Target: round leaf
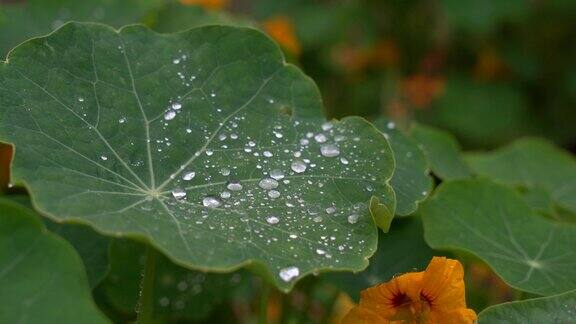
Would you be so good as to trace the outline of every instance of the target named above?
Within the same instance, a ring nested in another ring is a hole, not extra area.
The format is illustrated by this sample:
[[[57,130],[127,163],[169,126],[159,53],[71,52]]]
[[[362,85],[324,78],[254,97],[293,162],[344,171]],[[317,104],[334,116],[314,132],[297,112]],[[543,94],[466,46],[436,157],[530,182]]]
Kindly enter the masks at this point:
[[[15,144],[16,154],[13,165],[13,179],[29,188],[35,207],[52,218],[90,223],[103,233],[144,237],[178,264],[201,270],[230,271],[247,264],[265,275],[286,291],[303,275],[325,269],[358,270],[365,268],[377,242],[377,230],[373,223],[382,224],[394,214],[394,194],[388,184],[394,165],[391,149],[384,137],[362,118],[346,118],[339,122],[326,123],[321,114],[321,100],[315,84],[295,67],[285,63],[278,47],[260,32],[251,29],[217,26],[199,28],[178,34],[159,35],[141,26],[130,26],[117,31],[103,25],[71,23],[49,36],[28,41],[14,50],[0,72],[0,139]],[[372,195],[383,203],[368,205]]]
[[[0,288],[0,322],[5,323],[107,323],[108,321],[97,308],[92,299],[88,283],[81,260],[74,250],[68,243],[47,231],[42,225],[37,215],[29,209],[4,198],[0,198]]]
[[[501,304],[490,307],[480,313],[478,319],[478,324],[499,323],[515,324],[534,323],[572,323],[576,322],[576,291],[571,291],[565,293],[553,296]]]
[[[556,294],[576,288],[576,254],[570,250],[576,245],[576,227],[567,225],[559,225],[540,216],[528,206],[522,197],[513,190],[486,180],[466,180],[467,181],[444,182],[430,200],[422,206],[422,215],[425,227],[425,238],[431,247],[438,249],[454,249],[467,251],[476,255],[488,263],[502,279],[515,288],[529,292],[544,295]]]

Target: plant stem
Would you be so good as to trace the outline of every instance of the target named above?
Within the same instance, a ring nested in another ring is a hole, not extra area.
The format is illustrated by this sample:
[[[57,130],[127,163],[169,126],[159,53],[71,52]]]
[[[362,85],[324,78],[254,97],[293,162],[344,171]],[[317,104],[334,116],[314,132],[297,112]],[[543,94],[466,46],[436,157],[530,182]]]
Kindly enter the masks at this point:
[[[267,323],[268,315],[268,302],[271,290],[270,284],[266,283],[268,282],[263,282],[261,294],[260,298],[259,311],[259,318],[258,323],[261,324],[265,324]]]
[[[148,246],[146,250],[146,258],[144,270],[140,286],[140,297],[137,309],[137,323],[142,324],[148,324],[153,322],[154,298],[154,285],[156,262],[156,252],[152,246]]]

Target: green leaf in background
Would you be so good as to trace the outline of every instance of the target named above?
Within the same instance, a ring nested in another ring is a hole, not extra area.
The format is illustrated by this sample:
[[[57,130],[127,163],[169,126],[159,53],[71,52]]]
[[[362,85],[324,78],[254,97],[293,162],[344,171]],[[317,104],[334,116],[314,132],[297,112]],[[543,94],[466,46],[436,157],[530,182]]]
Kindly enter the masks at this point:
[[[391,183],[396,195],[396,214],[402,216],[410,215],[417,210],[419,202],[424,201],[432,189],[433,182],[429,174],[429,169],[426,157],[416,141],[399,129],[395,123],[384,118],[380,118],[374,121],[374,125],[381,131],[389,141],[394,153],[395,163],[395,168],[393,177]]]
[[[478,147],[484,147],[501,144],[515,136],[523,133],[527,128],[528,119],[527,102],[522,92],[507,83],[484,83],[461,77],[451,77],[447,79],[445,92],[437,101],[431,110],[425,112],[420,116],[421,120],[452,132],[461,142],[469,146]]]
[[[479,314],[478,323],[483,324],[503,323],[510,324],[541,323],[572,323],[576,322],[576,290],[557,295],[520,301],[505,303],[493,306],[486,309]]]
[[[0,322],[5,323],[108,323],[107,319],[100,313],[92,299],[87,279],[80,259],[74,250],[68,243],[47,231],[36,214],[31,210],[17,203],[0,197]]]
[[[505,186],[485,180],[464,180],[443,183],[431,199],[422,206],[421,210],[425,231],[425,239],[433,249],[454,249],[472,253],[484,260],[499,276],[511,286],[524,291],[544,295],[556,294],[576,288],[576,254],[569,248],[576,246],[576,227],[547,220],[534,212],[525,202],[519,194]]]
[[[278,47],[260,32],[251,29],[216,26],[199,28],[173,35],[160,35],[140,26],[130,26],[117,31],[102,25],[71,22],[47,37],[34,39],[16,48],[0,69],[0,140],[15,144],[16,154],[12,169],[14,183],[24,185],[30,190],[35,207],[51,218],[61,221],[71,220],[90,224],[103,233],[144,238],[176,262],[197,270],[229,271],[248,265],[286,291],[305,274],[325,270],[362,270],[377,246],[377,231],[372,218],[381,223],[393,217],[394,194],[388,183],[394,168],[392,152],[386,140],[378,130],[361,118],[346,118],[338,122],[326,122],[321,113],[321,98],[313,82],[294,66],[285,63]],[[386,206],[367,206],[373,195]]]
[[[242,19],[237,16],[233,16],[221,11],[208,10],[198,6],[183,5],[179,3],[175,2],[173,3],[168,3],[160,9],[153,12],[146,20],[148,26],[154,30],[163,33],[172,33],[202,26],[218,24],[221,25],[228,25],[248,27],[257,25],[247,19]]]
[[[469,168],[466,164],[461,155],[461,150],[459,145],[455,138],[450,134],[441,130],[419,124],[415,124],[411,129],[410,134],[420,145],[426,156],[432,171],[437,177],[443,180],[451,180],[470,177],[471,175]]]
[[[458,29],[477,34],[486,34],[495,31],[498,23],[511,21],[516,22],[521,21],[528,16],[531,2],[526,0],[508,0],[504,1],[498,0],[469,0],[465,1],[457,0],[442,0],[440,2],[447,21],[453,26]]]
[[[92,0],[88,1],[68,0],[28,0],[18,3],[0,4],[0,56],[4,58],[10,49],[30,38],[44,35],[57,28],[67,21],[91,21],[105,23],[118,27],[131,23],[140,22],[144,15],[154,8],[159,7],[164,0]]]
[[[84,264],[90,285],[94,289],[104,278],[108,271],[109,265],[108,258],[110,243],[111,239],[97,233],[88,226],[77,224],[62,224],[54,222],[45,217],[41,217],[44,225],[48,230],[67,240],[75,249],[82,259]],[[24,195],[7,195],[2,198],[22,205],[27,208],[33,208],[32,204],[29,197]]]
[[[224,303],[229,302],[237,298],[243,298],[251,282],[249,274],[245,272],[237,272],[229,274],[212,274],[188,270],[176,265],[163,256],[157,254],[154,284],[154,313],[156,317],[168,320],[184,319],[191,320],[200,320],[205,319],[217,309],[222,313]],[[100,287],[111,304],[121,312],[131,314],[135,311],[139,296],[141,275],[144,267],[145,251],[144,245],[125,239],[113,241],[110,252],[111,263],[109,276]]]
[[[467,154],[467,161],[475,173],[503,182],[509,185],[546,190],[557,206],[570,212],[576,214],[576,160],[569,153],[542,139],[529,138],[517,141],[506,147],[487,153]]]
[[[60,224],[50,221],[46,217],[44,224],[50,231],[55,233],[62,237],[72,244],[82,259],[85,266],[89,282],[92,288],[96,287],[104,278],[108,271],[109,267],[108,252],[109,254],[110,239],[97,233],[92,229],[86,225],[72,224]]]
[[[359,273],[352,274],[348,273],[329,273],[322,276],[327,280],[343,290],[355,300],[359,299],[360,291],[378,284],[388,281],[396,275],[413,271],[422,271],[435,253],[424,241],[423,236],[422,222],[419,217],[412,217],[408,218],[401,218],[395,220],[388,234],[381,234],[378,243],[379,248],[374,257],[371,258],[369,267],[365,270]]]

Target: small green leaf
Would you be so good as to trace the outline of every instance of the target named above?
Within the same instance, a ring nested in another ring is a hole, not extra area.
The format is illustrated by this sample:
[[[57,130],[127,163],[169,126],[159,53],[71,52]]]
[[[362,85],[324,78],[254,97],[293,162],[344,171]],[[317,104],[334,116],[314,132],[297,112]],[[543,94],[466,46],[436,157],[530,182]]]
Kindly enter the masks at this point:
[[[354,299],[358,301],[360,291],[375,285],[389,281],[396,275],[413,271],[423,271],[430,260],[435,255],[434,252],[424,241],[422,223],[419,217],[412,217],[396,219],[389,233],[384,234],[380,234],[378,246],[380,246],[374,257],[371,258],[369,267],[365,270],[361,272],[353,274],[347,273],[329,273],[322,277],[344,290]]]
[[[419,202],[424,201],[432,189],[432,179],[429,175],[428,163],[426,157],[416,141],[399,129],[395,123],[384,118],[380,118],[373,122],[377,128],[384,133],[385,137],[389,140],[395,159],[395,168],[393,177],[391,183],[396,195],[396,214],[402,216],[406,216],[411,214],[417,210]]]
[[[475,173],[503,182],[509,185],[536,189],[540,188],[546,190],[556,204],[561,208],[576,214],[576,159],[565,151],[542,139],[531,138],[519,140],[504,148],[488,153],[467,154],[467,160]]]
[[[484,324],[500,323],[513,324],[538,323],[572,323],[576,322],[576,290],[557,295],[520,301],[505,303],[490,307],[481,312],[478,317],[478,324]]]
[[[82,262],[74,250],[67,242],[46,230],[37,215],[31,210],[17,203],[0,197],[0,322],[5,323],[107,323],[108,321],[98,310],[91,297],[90,290]]]
[[[547,220],[534,212],[526,203],[519,194],[505,186],[485,180],[463,180],[443,183],[431,199],[421,207],[425,231],[425,238],[429,245],[436,249],[453,249],[466,251],[475,254],[486,262],[502,279],[515,288],[536,294],[547,295],[555,294],[576,288],[576,255],[570,248],[576,246],[576,227]]]
[[[157,318],[199,320],[207,318],[217,309],[222,310],[224,304],[236,298],[242,297],[243,293],[251,283],[249,274],[245,272],[237,272],[229,274],[213,274],[193,271],[177,266],[162,255],[157,255],[153,294],[154,294],[154,308],[153,312]],[[112,305],[121,311],[129,314],[134,312],[138,301],[141,277],[144,267],[145,247],[141,244],[128,240],[114,240],[110,249],[111,267],[109,276],[98,289],[102,289]]]
[[[412,128],[410,134],[421,146],[420,146],[426,155],[432,172],[442,180],[450,180],[470,177],[471,175],[469,168],[462,158],[460,146],[455,138],[450,134],[435,128],[426,126],[419,124],[415,124]]]
[[[371,217],[381,219],[383,215],[371,214],[369,210],[394,210],[394,194],[388,183],[394,168],[392,152],[385,138],[371,124],[360,118],[349,117],[337,122],[326,122],[321,113],[321,100],[315,84],[297,68],[284,62],[280,49],[265,35],[253,29],[217,26],[203,27],[177,34],[161,35],[140,26],[130,26],[117,31],[102,25],[71,22],[47,37],[30,40],[12,51],[8,61],[0,67],[0,140],[15,144],[16,152],[13,168],[13,181],[29,188],[36,208],[51,218],[61,221],[71,220],[90,224],[103,233],[144,238],[176,262],[196,270],[229,271],[248,265],[287,291],[303,275],[322,270],[360,270],[366,267],[377,245],[377,230]],[[372,196],[376,196],[385,207],[368,206]],[[349,247],[340,252],[340,244]]]

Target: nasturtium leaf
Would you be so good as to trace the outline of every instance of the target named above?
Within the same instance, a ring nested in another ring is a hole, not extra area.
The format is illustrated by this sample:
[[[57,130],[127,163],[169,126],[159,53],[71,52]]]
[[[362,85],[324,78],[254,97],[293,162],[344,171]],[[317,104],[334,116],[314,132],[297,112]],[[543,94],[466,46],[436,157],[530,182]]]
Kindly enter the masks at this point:
[[[100,235],[88,226],[79,224],[57,223],[45,217],[41,219],[47,229],[68,241],[75,249],[81,258],[84,264],[90,285],[93,288],[99,284],[107,274],[109,265],[108,258],[110,243],[110,238]],[[27,195],[12,195],[1,196],[2,198],[21,205],[28,208],[33,208],[30,199]]]
[[[497,305],[487,308],[478,315],[478,324],[487,324],[500,323],[513,324],[536,323],[572,323],[576,322],[576,289],[562,294],[552,296],[505,303]]]
[[[322,277],[343,290],[354,299],[358,300],[361,290],[366,289],[377,284],[389,281],[396,275],[408,272],[424,270],[426,266],[435,253],[424,241],[422,223],[419,217],[412,217],[408,218],[400,218],[395,220],[389,232],[379,237],[378,249],[375,255],[371,258],[369,267],[365,270],[356,274],[344,273],[328,273]]]
[[[478,153],[466,155],[467,161],[475,173],[514,186],[533,188],[540,188],[546,190],[558,206],[576,214],[576,159],[570,154],[542,139],[529,138],[516,141],[508,146],[489,153]]]
[[[470,177],[471,175],[469,168],[466,164],[461,155],[461,150],[459,145],[455,138],[450,134],[435,128],[416,123],[411,129],[410,134],[420,145],[426,156],[430,165],[432,172],[439,178],[443,180],[450,180]]]
[[[245,296],[241,295],[251,286],[251,276],[246,271],[240,271],[228,274],[217,274],[194,271],[180,267],[161,255],[156,255],[156,264],[153,293],[154,299],[154,318],[169,320],[179,319],[198,320],[207,318],[216,310],[222,310],[226,303]],[[125,240],[114,240],[110,249],[111,269],[108,277],[98,289],[102,289],[113,306],[124,313],[131,313],[135,312],[139,296],[141,276],[144,267],[145,253],[145,246],[136,242],[124,239]]]
[[[108,272],[109,266],[108,256],[110,244],[110,239],[97,233],[88,226],[76,224],[62,224],[56,223],[44,218],[46,227],[52,232],[57,234],[71,243],[81,257],[84,264],[90,285],[94,289],[104,278]]]
[[[80,259],[72,247],[65,241],[45,229],[36,213],[20,204],[0,197],[0,322],[5,323],[107,323],[108,321],[97,308],[92,299],[87,279]]]
[[[162,4],[164,0],[92,0],[88,1],[68,0],[29,0],[13,3],[0,3],[0,55],[3,59],[10,49],[30,38],[44,35],[68,21],[89,21],[107,23],[117,27],[131,23],[138,23],[150,11]]]
[[[395,163],[395,168],[391,183],[396,195],[396,214],[402,216],[410,215],[417,210],[419,202],[424,201],[432,189],[432,179],[429,174],[429,169],[426,157],[416,141],[407,135],[404,131],[400,130],[394,122],[384,118],[380,118],[374,121],[374,125],[381,131],[388,140],[394,153]]]
[[[278,47],[262,33],[253,29],[219,26],[203,27],[172,35],[159,35],[142,26],[130,26],[117,31],[105,26],[86,23],[70,23],[49,36],[31,40],[13,50],[0,71],[0,140],[16,145],[13,167],[13,182],[24,184],[32,193],[35,208],[58,221],[71,220],[88,223],[107,234],[143,237],[177,263],[197,270],[228,271],[248,265],[287,291],[304,274],[325,270],[362,270],[377,246],[377,230],[372,219],[383,220],[393,216],[394,194],[388,183],[395,165],[389,144],[379,131],[360,117],[326,123],[321,114],[321,98],[313,82],[294,66],[286,64]],[[371,197],[377,197],[386,208],[368,205]]]
[[[425,231],[425,239],[433,249],[455,249],[473,253],[482,259],[508,284],[518,289],[536,294],[547,295],[555,294],[576,288],[576,254],[571,250],[576,244],[576,226],[556,223],[540,216],[531,209],[517,192],[503,185],[486,180],[461,180],[442,184],[431,199],[422,206],[421,210]]]

